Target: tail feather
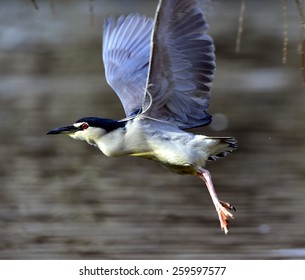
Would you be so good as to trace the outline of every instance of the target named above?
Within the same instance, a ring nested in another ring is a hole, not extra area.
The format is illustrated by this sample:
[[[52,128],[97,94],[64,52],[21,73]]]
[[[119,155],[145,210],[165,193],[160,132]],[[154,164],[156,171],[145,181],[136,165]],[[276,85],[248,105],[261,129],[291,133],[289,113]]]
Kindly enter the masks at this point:
[[[235,138],[231,137],[208,137],[211,139],[215,140],[219,140],[219,144],[218,144],[220,149],[214,154],[210,155],[208,159],[210,161],[214,161],[219,158],[222,158],[226,156],[232,152],[237,148],[237,141]]]

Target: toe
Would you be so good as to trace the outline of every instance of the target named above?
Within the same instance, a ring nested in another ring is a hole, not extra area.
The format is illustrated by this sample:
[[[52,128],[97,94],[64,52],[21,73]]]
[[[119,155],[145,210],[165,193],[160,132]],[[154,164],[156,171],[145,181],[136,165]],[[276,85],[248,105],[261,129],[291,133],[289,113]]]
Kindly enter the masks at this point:
[[[236,208],[234,206],[227,202],[221,201],[220,200],[221,205],[227,209],[232,211],[236,212]]]
[[[234,218],[233,214],[228,211],[227,208],[228,207],[223,206],[222,202],[219,206],[219,208],[217,210],[219,218],[221,228],[224,232],[226,234],[228,233],[229,225],[228,218],[230,218],[234,219]]]

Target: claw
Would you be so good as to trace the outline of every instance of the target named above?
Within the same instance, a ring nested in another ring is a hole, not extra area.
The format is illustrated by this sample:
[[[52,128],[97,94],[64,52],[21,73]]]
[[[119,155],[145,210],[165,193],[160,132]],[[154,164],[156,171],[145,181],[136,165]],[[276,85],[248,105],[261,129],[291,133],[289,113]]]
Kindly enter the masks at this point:
[[[224,232],[226,234],[228,233],[229,225],[228,217],[229,218],[235,219],[234,218],[233,214],[228,211],[229,210],[231,210],[231,207],[228,206],[231,204],[220,202],[217,208],[216,208],[218,215],[220,223],[220,226],[221,228]]]
[[[236,208],[234,206],[227,202],[221,201],[219,201],[223,207],[224,207],[229,210],[236,212]]]

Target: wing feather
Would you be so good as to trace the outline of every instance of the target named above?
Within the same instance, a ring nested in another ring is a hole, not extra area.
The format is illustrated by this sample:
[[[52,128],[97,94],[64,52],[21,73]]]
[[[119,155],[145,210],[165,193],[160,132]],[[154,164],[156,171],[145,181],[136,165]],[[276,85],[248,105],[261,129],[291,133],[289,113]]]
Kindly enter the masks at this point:
[[[127,117],[141,110],[145,93],[145,88],[148,70],[150,51],[150,41],[153,23],[153,19],[135,14],[119,17],[117,21],[110,17],[105,20],[103,36],[103,58],[105,69],[106,80],[115,91],[121,101]]]
[[[169,121],[184,129],[193,127],[206,125],[211,122],[211,116],[205,111],[208,107],[215,65],[214,43],[212,39],[207,33],[208,25],[197,0],[160,0],[155,19],[151,45],[151,52],[146,89],[151,93],[146,95],[145,102],[142,109],[146,108],[150,98],[152,98],[152,104],[145,114],[151,117]]]

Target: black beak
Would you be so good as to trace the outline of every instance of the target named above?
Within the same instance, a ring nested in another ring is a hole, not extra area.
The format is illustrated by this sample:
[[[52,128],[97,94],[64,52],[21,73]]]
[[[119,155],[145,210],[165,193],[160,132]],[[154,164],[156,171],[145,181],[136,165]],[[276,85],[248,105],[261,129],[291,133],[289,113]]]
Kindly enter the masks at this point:
[[[75,126],[71,125],[72,126],[68,126],[56,128],[47,132],[46,134],[48,135],[51,134],[66,134],[75,132],[78,129]]]

